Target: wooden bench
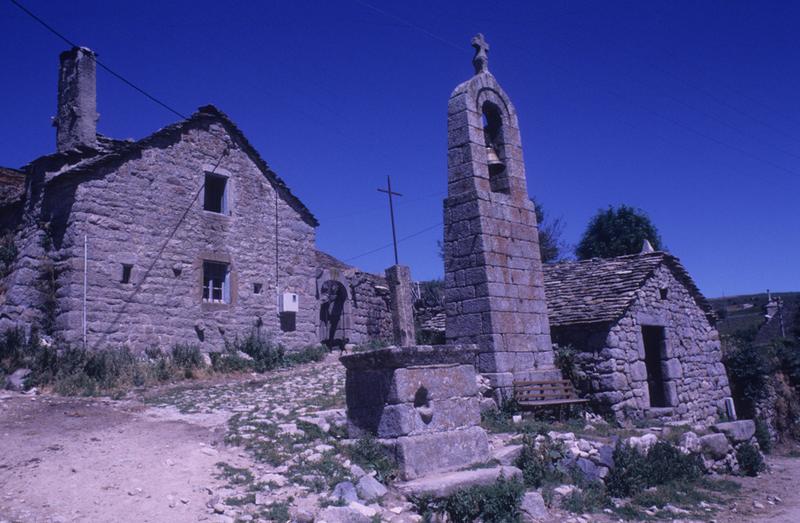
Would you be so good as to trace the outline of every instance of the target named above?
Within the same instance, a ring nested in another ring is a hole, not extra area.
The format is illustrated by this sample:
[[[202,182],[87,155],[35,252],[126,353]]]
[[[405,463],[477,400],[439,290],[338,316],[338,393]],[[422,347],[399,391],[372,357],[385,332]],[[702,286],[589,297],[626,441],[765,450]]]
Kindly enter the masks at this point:
[[[550,381],[522,381],[514,382],[514,399],[521,409],[530,408],[578,404],[589,402],[588,400],[579,398],[576,393],[572,384],[569,380],[552,380]]]

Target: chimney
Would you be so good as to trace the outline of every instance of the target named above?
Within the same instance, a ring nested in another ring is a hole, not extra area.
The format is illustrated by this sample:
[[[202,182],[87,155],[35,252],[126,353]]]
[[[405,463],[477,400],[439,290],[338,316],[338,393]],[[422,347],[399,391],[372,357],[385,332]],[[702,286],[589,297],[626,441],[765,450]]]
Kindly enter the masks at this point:
[[[61,53],[58,89],[58,102],[57,115],[52,123],[57,129],[56,135],[57,151],[62,152],[82,146],[89,147],[96,147],[96,126],[98,118],[96,107],[96,65],[94,52],[84,47],[76,47],[68,51]]]

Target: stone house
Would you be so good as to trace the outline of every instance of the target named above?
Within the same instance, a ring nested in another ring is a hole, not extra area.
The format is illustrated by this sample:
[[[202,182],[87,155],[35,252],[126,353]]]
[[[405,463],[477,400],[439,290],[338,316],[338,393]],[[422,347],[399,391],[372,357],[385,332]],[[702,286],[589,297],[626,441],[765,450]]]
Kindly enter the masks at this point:
[[[720,341],[711,307],[677,258],[663,251],[614,258],[563,262],[545,266],[545,283],[552,337],[556,344],[575,348],[578,388],[597,405],[608,410],[618,418],[654,417],[708,423],[716,421],[720,412],[725,412],[724,401],[730,394],[726,372],[721,360]]]
[[[226,341],[258,329],[290,348],[319,343],[320,307],[317,276],[322,269],[315,246],[317,219],[268,165],[233,122],[217,108],[205,105],[188,118],[135,141],[115,140],[96,134],[95,60],[90,49],[76,48],[62,53],[56,126],[57,152],[38,158],[22,168],[0,170],[0,219],[7,236],[12,234],[17,256],[5,263],[0,289],[0,330],[17,325],[35,327],[70,344],[97,348],[127,345],[133,348],[166,347],[176,343],[196,343],[206,350],[219,350]]]

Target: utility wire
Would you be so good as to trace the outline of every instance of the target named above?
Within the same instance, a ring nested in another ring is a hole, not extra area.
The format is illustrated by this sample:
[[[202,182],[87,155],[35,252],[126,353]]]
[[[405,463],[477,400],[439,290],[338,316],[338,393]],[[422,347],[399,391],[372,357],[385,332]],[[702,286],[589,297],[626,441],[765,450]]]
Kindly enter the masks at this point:
[[[410,239],[429,231],[439,227],[443,225],[442,221],[438,223],[420,230],[401,238],[397,240],[399,243]],[[342,261],[348,262],[380,251],[392,247],[394,243],[389,243],[371,250],[352,257],[347,258]]]
[[[605,91],[622,100],[643,110],[648,113],[671,123],[705,139],[761,162],[788,173],[800,176],[799,173],[744,149],[738,146],[730,144],[713,136],[697,130],[679,120],[663,115],[658,112],[633,102],[622,93],[611,88],[603,87]],[[466,47],[458,46],[434,33],[408,20],[377,8],[361,0],[355,0],[358,4],[395,19],[404,22],[410,27],[416,29],[429,36],[447,45],[462,50]],[[536,56],[523,46],[513,43],[510,44],[523,53],[536,58],[540,58],[558,69],[570,73],[569,69],[558,63],[543,56]]]
[[[187,119],[187,116],[178,111],[149,93],[109,67],[104,63],[97,59],[97,55],[93,54],[92,57],[97,65],[127,85],[162,107],[176,115],[182,119]],[[13,4],[56,36],[74,48],[80,47],[38,16],[32,12],[16,0],[8,0]]]

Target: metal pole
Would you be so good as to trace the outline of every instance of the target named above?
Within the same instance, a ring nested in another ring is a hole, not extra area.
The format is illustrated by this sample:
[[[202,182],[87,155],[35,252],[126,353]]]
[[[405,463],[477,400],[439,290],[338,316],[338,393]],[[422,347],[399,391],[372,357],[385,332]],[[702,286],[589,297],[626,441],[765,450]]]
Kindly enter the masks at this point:
[[[399,264],[398,258],[397,243],[396,236],[394,215],[393,208],[393,195],[391,185],[390,176],[387,176],[387,183],[389,199],[391,221],[394,251],[395,265]]]
[[[88,235],[85,234],[84,239],[84,270],[83,293],[83,339],[84,347],[87,347],[87,296],[88,274]]]

